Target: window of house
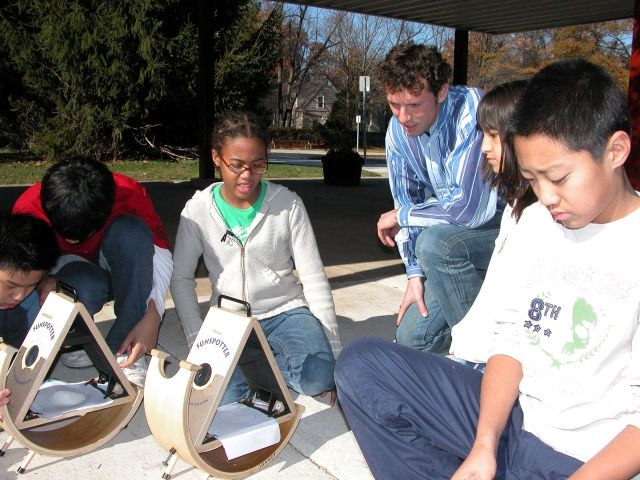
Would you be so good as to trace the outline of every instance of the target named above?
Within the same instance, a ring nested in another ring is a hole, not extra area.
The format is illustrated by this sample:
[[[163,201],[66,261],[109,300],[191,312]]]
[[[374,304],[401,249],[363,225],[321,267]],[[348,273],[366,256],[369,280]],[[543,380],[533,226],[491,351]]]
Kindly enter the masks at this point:
[[[325,97],[323,96],[318,96],[316,99],[317,108],[325,108]]]

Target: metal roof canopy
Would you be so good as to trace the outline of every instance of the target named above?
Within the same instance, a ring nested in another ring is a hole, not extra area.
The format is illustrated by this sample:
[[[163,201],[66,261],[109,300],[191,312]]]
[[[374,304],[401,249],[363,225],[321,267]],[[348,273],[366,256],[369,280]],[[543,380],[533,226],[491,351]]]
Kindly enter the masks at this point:
[[[387,17],[448,27],[458,30],[476,31],[494,34],[510,33],[616,20],[633,17],[635,0],[535,0],[531,1],[513,0],[322,0],[287,0],[288,2],[312,6]]]
[[[474,31],[495,34],[511,33],[632,18],[637,1],[640,9],[640,0],[421,0],[285,0],[291,3],[386,17],[442,26],[455,29],[453,84],[465,84],[467,76],[468,50],[468,31]],[[208,75],[215,70],[211,53],[210,23],[213,17],[213,3],[209,0],[198,0],[199,17],[200,73],[198,88],[201,106],[198,113],[200,179],[216,178],[211,160],[207,136],[213,121],[215,110]]]

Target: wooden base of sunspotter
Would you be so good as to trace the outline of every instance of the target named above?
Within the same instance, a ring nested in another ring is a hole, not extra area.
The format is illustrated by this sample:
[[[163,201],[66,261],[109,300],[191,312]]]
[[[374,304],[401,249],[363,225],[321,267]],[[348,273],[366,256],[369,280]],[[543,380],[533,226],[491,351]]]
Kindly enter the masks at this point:
[[[177,455],[186,462],[217,478],[241,478],[259,470],[279,453],[289,441],[297,426],[304,408],[294,403],[258,321],[250,315],[249,307],[246,303],[247,315],[221,307],[221,298],[217,307],[211,307],[186,360],[180,362],[178,372],[170,378],[165,374],[165,362],[169,354],[153,349],[146,382],[145,412],[150,429],[156,440],[171,455],[162,463],[168,466],[163,475],[164,480],[169,478]],[[280,439],[278,443],[229,460],[221,441],[209,434],[208,431],[236,365],[241,368],[254,395],[243,404],[260,409],[278,422]]]
[[[0,389],[9,388],[11,392],[10,403],[0,408],[2,415],[0,426],[16,441],[34,453],[58,457],[68,457],[82,454],[102,446],[124,428],[136,412],[143,398],[143,390],[128,381],[84,306],[63,293],[53,292],[47,298],[19,350],[0,342]],[[42,384],[49,376],[58,361],[60,353],[83,347],[98,372],[98,378],[87,378],[86,382],[111,399],[109,404],[69,411],[51,418],[46,418],[31,410],[32,404]],[[27,468],[23,461],[22,472]]]

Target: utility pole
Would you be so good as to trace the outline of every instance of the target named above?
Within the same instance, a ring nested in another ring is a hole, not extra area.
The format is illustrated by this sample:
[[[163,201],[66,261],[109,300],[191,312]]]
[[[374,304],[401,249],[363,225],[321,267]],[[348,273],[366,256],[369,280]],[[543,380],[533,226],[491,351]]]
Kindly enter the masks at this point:
[[[215,67],[213,40],[214,23],[219,21],[215,11],[214,3],[206,0],[198,0],[198,36],[199,50],[198,54],[199,62],[198,89],[198,128],[199,174],[199,179],[209,181],[215,178],[215,171],[211,157],[208,135],[214,123],[215,113],[214,77]]]
[[[363,153],[364,161],[366,161],[367,137],[367,131],[368,125],[366,113],[366,94],[370,89],[370,76],[359,76],[359,90],[363,93],[362,102],[362,120],[364,124],[363,135]]]

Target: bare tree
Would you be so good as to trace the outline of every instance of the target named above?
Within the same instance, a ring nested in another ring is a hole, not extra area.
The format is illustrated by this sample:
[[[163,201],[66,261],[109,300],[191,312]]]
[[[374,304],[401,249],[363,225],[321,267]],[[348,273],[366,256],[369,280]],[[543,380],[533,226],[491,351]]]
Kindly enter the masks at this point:
[[[340,112],[334,111],[334,115],[338,115],[341,125],[353,127],[356,112],[359,111],[359,99],[358,82],[360,76],[371,76],[374,72],[375,67],[386,54],[390,47],[400,40],[408,40],[419,33],[410,27],[408,23],[375,16],[371,16],[349,13],[341,17],[329,16],[328,21],[337,26],[335,34],[335,43],[324,58],[324,69],[330,80],[337,90],[341,105]]]
[[[305,87],[311,79],[313,71],[326,51],[334,45],[333,36],[340,23],[340,18],[346,14],[337,14],[336,22],[328,25],[320,19],[324,14],[317,9],[311,9],[306,6],[284,6],[278,2],[273,2],[272,8],[278,8],[283,9],[283,34],[280,49],[281,53],[277,68],[276,77],[277,90],[273,124],[281,126],[291,126],[293,109],[296,101]]]
[[[453,28],[434,25],[407,21],[395,20],[393,26],[396,30],[395,43],[402,43],[410,41],[431,45],[442,51],[447,41],[453,37]]]
[[[334,43],[323,58],[323,69],[337,90],[340,101],[339,108],[340,112],[336,112],[342,125],[353,127],[356,113],[362,109],[358,87],[359,76],[371,76],[371,90],[367,100],[378,111],[383,111],[386,104],[383,91],[377,84],[375,76],[375,67],[386,55],[393,45],[410,41],[429,44],[441,48],[445,41],[452,36],[452,30],[448,28],[375,16],[351,13],[345,14],[335,12],[327,17],[327,23],[337,26],[334,36]]]

